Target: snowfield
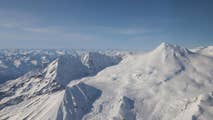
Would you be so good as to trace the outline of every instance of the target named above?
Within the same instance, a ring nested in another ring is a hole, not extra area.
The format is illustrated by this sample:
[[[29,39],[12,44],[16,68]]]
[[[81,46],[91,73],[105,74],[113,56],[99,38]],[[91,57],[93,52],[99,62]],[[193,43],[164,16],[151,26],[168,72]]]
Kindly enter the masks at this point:
[[[16,79],[8,81],[0,86],[0,119],[19,120],[96,120],[211,120],[213,117],[213,59],[210,48],[195,50],[190,50],[171,44],[163,43],[154,50],[143,54],[128,54],[122,59],[116,55],[110,56],[98,53],[83,53],[80,55],[63,55],[50,62],[45,68],[41,68],[31,71]]]

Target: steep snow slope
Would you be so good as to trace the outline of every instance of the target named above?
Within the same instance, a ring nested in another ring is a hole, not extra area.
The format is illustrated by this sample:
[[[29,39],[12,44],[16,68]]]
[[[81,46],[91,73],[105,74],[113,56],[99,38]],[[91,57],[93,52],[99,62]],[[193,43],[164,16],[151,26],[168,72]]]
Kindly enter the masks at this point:
[[[143,54],[131,55],[126,58],[116,66],[109,67],[100,72],[95,76],[93,76],[75,80],[70,80],[70,83],[66,82],[61,84],[59,80],[69,80],[55,77],[51,77],[63,88],[61,89],[57,88],[55,92],[49,92],[49,94],[43,94],[32,97],[14,105],[8,105],[0,110],[0,118],[5,119],[30,119],[74,120],[78,120],[82,119],[89,120],[136,120],[201,120],[210,120],[213,116],[212,102],[213,82],[213,58],[207,56],[192,52],[187,49],[177,46],[164,43],[149,53]],[[52,66],[57,66],[59,69],[58,62],[55,63],[51,63],[48,67],[49,72],[46,72],[45,76],[60,76],[55,68],[51,73]],[[67,64],[61,68],[65,75],[70,72],[63,68],[68,66]],[[89,62],[85,63],[81,62],[90,71]],[[1,87],[1,90],[5,90],[8,87]],[[84,61],[89,61],[86,56]],[[7,96],[2,99],[8,98]],[[5,92],[1,92],[2,95]]]
[[[58,91],[51,94],[45,94],[37,96],[34,97],[28,100],[26,100],[16,105],[11,106],[7,107],[0,111],[0,117],[1,119],[18,120],[24,120],[22,119],[31,120],[80,120],[83,116],[84,115],[91,111],[93,102],[100,97],[101,93],[101,91],[91,86],[82,83],[71,87],[66,87],[66,89],[64,90]]]
[[[88,75],[88,69],[82,62],[78,57],[71,56],[69,55],[65,55],[67,56],[63,56],[58,59],[54,61],[45,69],[46,73],[45,77],[50,78],[56,80],[56,82],[61,84],[61,85],[65,86],[72,80],[78,79]]]
[[[112,56],[106,56],[108,55],[98,53],[96,52],[88,52],[81,55],[81,61],[82,61],[84,65],[86,65],[89,70],[89,73],[93,75],[97,73],[97,72],[102,70],[103,69],[107,66],[116,64],[120,62],[121,60],[121,58],[120,57],[111,55]]]

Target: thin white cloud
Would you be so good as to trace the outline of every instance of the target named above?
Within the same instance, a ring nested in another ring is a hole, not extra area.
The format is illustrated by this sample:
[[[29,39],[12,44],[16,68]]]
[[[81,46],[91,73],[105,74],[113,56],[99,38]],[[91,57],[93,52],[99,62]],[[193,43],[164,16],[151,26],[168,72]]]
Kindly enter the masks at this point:
[[[139,34],[143,34],[151,32],[155,32],[155,31],[147,29],[141,28],[128,28],[124,29],[120,29],[118,32],[122,34],[132,35]]]
[[[20,11],[22,12],[18,11],[5,9],[0,9],[0,26],[3,27],[13,28],[15,27],[28,26],[33,24],[39,22],[39,19],[26,12]]]
[[[156,39],[156,37],[145,35],[147,36],[137,36],[127,39],[130,41],[144,41]]]
[[[107,27],[105,26],[101,26],[103,27],[96,27],[96,28],[101,30],[105,32],[117,34],[128,35],[134,35],[143,34],[154,33],[162,31],[156,28],[154,28],[150,29],[152,28],[140,27],[128,27],[124,28],[112,27],[107,26]]]
[[[3,10],[5,11],[0,11],[0,22],[0,33],[1,31],[8,32],[3,29],[7,28],[9,33],[7,34],[14,34],[10,36],[14,36],[12,38],[8,37],[9,36],[4,35],[4,38],[8,38],[13,39],[11,38],[17,39],[23,39],[23,38],[31,40],[40,39],[44,39],[59,40],[63,39],[64,40],[77,40],[82,41],[97,40],[98,38],[96,31],[97,32],[102,32],[106,33],[110,35],[114,34],[115,35],[120,35],[135,36],[142,35],[150,33],[158,32],[159,31],[155,29],[151,29],[143,27],[126,27],[118,28],[120,27],[100,26],[94,26],[96,25],[90,26],[75,26],[69,28],[62,26],[56,26],[52,25],[46,26],[42,26],[41,22],[42,23],[44,24],[41,19],[37,18],[26,12],[24,13],[16,11],[9,11]],[[102,35],[101,33],[98,35]]]
[[[16,24],[12,23],[7,23],[3,22],[5,23],[0,23],[0,27],[7,28],[13,28],[17,25]]]
[[[56,33],[61,31],[54,28],[50,29],[52,28],[45,27],[47,28],[43,27],[26,27],[22,29],[29,32],[40,33]]]
[[[84,41],[93,40],[97,39],[93,36],[80,33],[66,33],[62,35],[63,37],[64,38],[70,40],[79,40]]]

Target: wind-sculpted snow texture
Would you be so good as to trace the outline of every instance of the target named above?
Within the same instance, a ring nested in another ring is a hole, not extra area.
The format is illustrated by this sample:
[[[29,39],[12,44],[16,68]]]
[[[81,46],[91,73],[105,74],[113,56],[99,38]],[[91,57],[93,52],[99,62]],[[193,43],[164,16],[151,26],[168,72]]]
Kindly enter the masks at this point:
[[[58,59],[49,64],[39,75],[34,76],[33,80],[27,80],[21,84],[24,78],[30,78],[27,74],[21,78],[8,82],[1,87],[1,103],[0,118],[5,119],[18,119],[59,120],[145,120],[211,120],[213,117],[213,57],[193,51],[174,45],[163,43],[152,51],[144,54],[137,54],[129,55],[122,60],[118,65],[113,66],[102,69],[101,65],[110,64],[109,60],[114,60],[102,57],[98,60],[91,61],[91,58],[97,58],[97,54],[89,55],[94,57],[88,58],[86,53],[80,59],[81,62],[71,56],[64,56],[62,60]],[[36,83],[36,86],[43,86],[42,89],[35,88],[21,92],[28,83]],[[25,96],[31,96],[20,100],[19,96]],[[45,84],[44,80],[47,80],[48,85]],[[68,59],[74,62],[67,62]],[[69,66],[74,66],[75,70]],[[95,76],[89,76],[95,74]],[[43,79],[38,79],[40,77]],[[35,82],[40,80],[40,82]]]
[[[83,116],[84,115],[90,112],[93,106],[92,107],[93,102],[101,96],[101,91],[91,86],[89,86],[83,83],[80,83],[71,87],[68,87],[66,88],[62,103],[59,108],[57,119],[61,120],[65,119],[66,120],[81,120]]]
[[[26,119],[33,120],[31,119],[40,120],[47,120],[51,119],[58,120],[81,120],[82,117],[87,113],[91,111],[93,102],[100,97],[101,93],[101,91],[91,86],[89,86],[83,83],[78,83],[80,84],[75,85],[72,87],[68,87],[64,90],[53,93],[48,95],[48,94],[41,95],[25,101],[21,102],[21,103],[14,106],[7,107],[3,110],[1,112],[1,119],[21,120]]]

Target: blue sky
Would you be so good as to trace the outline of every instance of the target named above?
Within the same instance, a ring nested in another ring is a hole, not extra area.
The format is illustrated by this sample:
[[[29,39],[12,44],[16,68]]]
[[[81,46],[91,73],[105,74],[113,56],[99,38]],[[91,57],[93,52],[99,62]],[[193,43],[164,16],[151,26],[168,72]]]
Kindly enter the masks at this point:
[[[132,49],[147,50],[152,49],[162,42],[166,42],[180,45],[186,47],[190,47],[213,45],[213,0],[17,0],[2,0],[0,6],[0,48],[76,48],[99,49]]]

